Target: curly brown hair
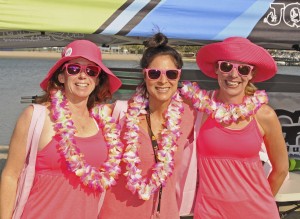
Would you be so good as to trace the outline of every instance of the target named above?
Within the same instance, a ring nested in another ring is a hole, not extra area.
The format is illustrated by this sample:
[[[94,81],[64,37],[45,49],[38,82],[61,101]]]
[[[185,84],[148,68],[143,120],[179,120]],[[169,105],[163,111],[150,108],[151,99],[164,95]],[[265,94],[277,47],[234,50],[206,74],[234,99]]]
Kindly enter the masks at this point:
[[[105,102],[113,97],[109,89],[109,81],[107,73],[105,73],[102,69],[101,71],[98,77],[99,77],[99,82],[98,84],[89,96],[87,104],[88,109],[90,109],[96,105],[97,104]],[[64,72],[62,68],[59,68],[53,75],[50,79],[48,83],[47,89],[43,95],[36,98],[35,102],[40,104],[43,103],[50,102],[51,100],[51,96],[50,94],[52,90],[63,90],[64,88],[64,84],[60,83],[58,79],[58,75]]]

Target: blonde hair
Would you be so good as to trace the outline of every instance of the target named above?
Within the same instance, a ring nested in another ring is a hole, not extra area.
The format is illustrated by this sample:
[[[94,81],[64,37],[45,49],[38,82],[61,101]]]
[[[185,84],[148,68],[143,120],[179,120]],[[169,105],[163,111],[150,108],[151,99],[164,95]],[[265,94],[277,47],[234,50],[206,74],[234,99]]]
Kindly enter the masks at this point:
[[[248,82],[247,86],[245,88],[245,95],[252,96],[250,95],[254,95],[254,94],[258,89],[253,83],[249,82]]]
[[[258,89],[250,80],[245,88],[245,95],[252,96],[250,95],[254,95],[254,94]],[[255,68],[252,73],[252,79],[254,79],[256,75],[256,73]]]

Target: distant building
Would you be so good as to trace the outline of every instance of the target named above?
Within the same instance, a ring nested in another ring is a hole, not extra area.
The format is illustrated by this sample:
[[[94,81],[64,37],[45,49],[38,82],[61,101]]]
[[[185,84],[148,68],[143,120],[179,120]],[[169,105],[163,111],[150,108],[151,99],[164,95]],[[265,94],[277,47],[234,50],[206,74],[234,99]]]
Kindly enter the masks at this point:
[[[101,51],[101,52],[106,53],[110,53],[110,47],[99,47]]]
[[[101,46],[103,47],[99,47],[103,53],[120,53],[122,50],[122,48],[118,46]]]

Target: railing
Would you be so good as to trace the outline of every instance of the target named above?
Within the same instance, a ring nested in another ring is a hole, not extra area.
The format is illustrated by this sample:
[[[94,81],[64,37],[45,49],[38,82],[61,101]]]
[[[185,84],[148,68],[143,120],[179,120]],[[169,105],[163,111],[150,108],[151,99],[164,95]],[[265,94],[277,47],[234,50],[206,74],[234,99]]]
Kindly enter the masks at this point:
[[[120,99],[128,99],[134,92],[138,84],[140,84],[143,79],[143,75],[141,69],[131,68],[111,68],[115,75],[121,79],[122,85],[120,89],[113,95],[113,100]],[[268,81],[254,84],[260,89],[265,90],[269,92],[292,92],[300,93],[300,76],[282,75],[278,74]],[[183,68],[181,76],[181,81],[189,80],[198,83],[202,89],[209,90],[215,89],[218,87],[217,80],[208,77],[201,73],[200,70],[184,69]],[[37,96],[22,96],[21,99],[21,103],[33,103]]]

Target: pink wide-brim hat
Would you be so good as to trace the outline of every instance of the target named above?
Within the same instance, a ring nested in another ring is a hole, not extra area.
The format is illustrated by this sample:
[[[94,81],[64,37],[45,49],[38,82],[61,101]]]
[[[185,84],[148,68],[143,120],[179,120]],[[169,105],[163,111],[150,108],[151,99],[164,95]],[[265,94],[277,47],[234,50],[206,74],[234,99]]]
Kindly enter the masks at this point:
[[[44,80],[40,83],[40,87],[44,90],[46,91],[48,86],[48,83],[51,78],[56,71],[61,68],[62,65],[68,61],[71,60],[78,58],[84,58],[96,64],[101,67],[102,70],[106,73],[107,73],[109,81],[109,89],[112,94],[119,89],[122,84],[121,80],[114,75],[111,70],[109,70],[104,64],[103,65],[101,52],[97,45],[90,41],[86,40],[76,40],[67,45],[64,49],[62,53],[62,56],[49,71]]]
[[[216,63],[219,61],[236,61],[246,63],[254,66],[254,69],[256,73],[252,81],[255,82],[259,82],[267,80],[271,78],[276,74],[277,70],[277,66],[275,61],[272,57],[267,50],[253,43],[249,40],[245,38],[241,37],[229,37],[223,41],[206,45],[201,48],[198,52],[196,57],[196,61],[200,69],[203,73],[209,77],[213,78],[217,78],[216,69]]]

